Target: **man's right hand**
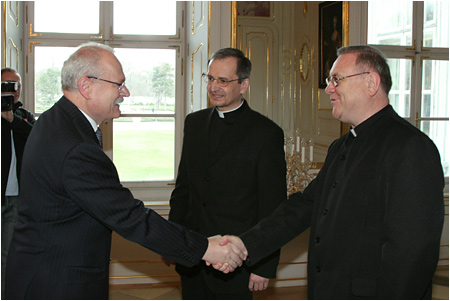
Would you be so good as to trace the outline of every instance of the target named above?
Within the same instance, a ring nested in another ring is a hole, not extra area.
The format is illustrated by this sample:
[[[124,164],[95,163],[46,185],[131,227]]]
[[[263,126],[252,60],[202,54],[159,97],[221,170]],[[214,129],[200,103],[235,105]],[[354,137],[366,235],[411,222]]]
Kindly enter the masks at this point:
[[[237,251],[241,250],[245,256],[245,257],[244,261],[248,256],[248,252],[244,244],[241,239],[237,236],[229,235],[225,235],[222,239],[219,244],[222,246],[228,245],[228,244]],[[234,270],[235,269],[231,270],[227,263],[221,262],[216,263],[212,266],[217,270],[227,273]]]
[[[225,273],[231,272],[242,265],[243,260],[247,259],[247,251],[242,241],[239,243],[240,239],[236,240],[234,237],[226,241],[226,243],[222,241],[222,236],[218,235],[213,237],[208,238],[209,243],[207,251],[202,259],[205,260],[208,265],[213,265],[217,269]]]

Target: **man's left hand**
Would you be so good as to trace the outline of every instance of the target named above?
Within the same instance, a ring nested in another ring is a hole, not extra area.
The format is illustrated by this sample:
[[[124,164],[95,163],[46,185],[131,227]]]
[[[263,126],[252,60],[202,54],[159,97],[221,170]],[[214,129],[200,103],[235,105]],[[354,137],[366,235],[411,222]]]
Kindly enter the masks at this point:
[[[269,283],[269,279],[262,277],[252,273],[250,276],[249,285],[249,290],[252,291],[261,291],[267,289]]]
[[[10,111],[1,111],[1,117],[11,123],[13,121],[14,117],[12,110],[8,110]]]

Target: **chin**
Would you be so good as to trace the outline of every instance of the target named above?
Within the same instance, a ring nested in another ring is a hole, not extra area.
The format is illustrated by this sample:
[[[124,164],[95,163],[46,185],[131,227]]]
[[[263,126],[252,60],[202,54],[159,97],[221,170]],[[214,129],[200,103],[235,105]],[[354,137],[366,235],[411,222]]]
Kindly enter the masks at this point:
[[[213,100],[210,99],[211,104],[214,106],[219,107],[223,105],[221,102],[216,100],[217,101]]]
[[[118,106],[114,108],[113,117],[112,116],[113,120],[115,118],[119,118],[121,116],[121,112],[119,106],[117,105]]]
[[[334,107],[332,111],[332,116],[336,119],[340,119],[341,115],[341,114],[338,113]]]

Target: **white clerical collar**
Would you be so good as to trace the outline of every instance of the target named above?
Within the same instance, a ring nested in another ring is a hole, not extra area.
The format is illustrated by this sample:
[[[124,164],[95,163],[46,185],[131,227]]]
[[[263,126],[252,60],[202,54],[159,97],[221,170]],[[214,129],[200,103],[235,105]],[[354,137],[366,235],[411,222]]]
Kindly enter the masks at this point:
[[[216,108],[216,112],[217,111],[220,118],[225,118],[224,114],[232,112],[237,110],[243,105],[244,101],[242,100],[241,99],[241,104],[237,107],[231,110],[227,111],[222,111],[218,110],[217,106]]]
[[[97,125],[95,121],[88,115],[80,109],[79,109],[87,119],[91,125],[95,133],[97,129],[98,129],[99,125]]]
[[[357,137],[357,135],[353,127],[352,129],[351,127],[350,131],[354,137]]]

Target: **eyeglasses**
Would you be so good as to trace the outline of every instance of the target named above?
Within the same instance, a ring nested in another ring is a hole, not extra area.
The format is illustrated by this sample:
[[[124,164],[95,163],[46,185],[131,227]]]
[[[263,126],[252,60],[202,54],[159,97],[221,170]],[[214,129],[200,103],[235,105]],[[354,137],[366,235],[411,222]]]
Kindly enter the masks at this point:
[[[342,77],[338,78],[335,76],[331,76],[327,78],[326,77],[326,82],[327,86],[332,82],[335,87],[337,87],[338,86],[340,81],[345,79],[348,78],[353,77],[359,75],[371,73],[372,72],[361,72],[363,73],[359,73]]]
[[[244,78],[240,78],[231,80],[221,79],[222,78],[215,79],[215,78],[204,73],[202,75],[203,80],[209,85],[216,81],[219,87],[226,87],[231,82],[246,79]]]
[[[120,93],[125,85],[125,81],[121,83],[119,83],[108,80],[103,79],[98,77],[92,76],[87,76],[87,78],[91,78],[103,81],[110,83],[115,84],[119,86],[119,90],[118,88],[119,93]]]

